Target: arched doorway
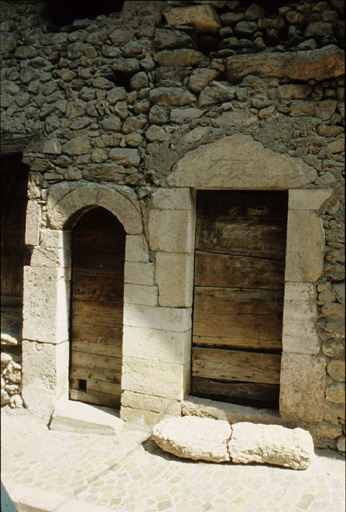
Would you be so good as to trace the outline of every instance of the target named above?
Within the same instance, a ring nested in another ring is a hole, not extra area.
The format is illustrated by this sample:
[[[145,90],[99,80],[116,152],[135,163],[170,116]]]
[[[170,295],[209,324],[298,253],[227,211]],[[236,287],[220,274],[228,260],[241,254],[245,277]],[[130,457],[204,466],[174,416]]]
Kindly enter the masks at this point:
[[[71,347],[70,354],[70,368],[69,391],[70,399],[106,406],[120,407],[122,355],[123,301],[125,244],[125,232],[122,225],[113,214],[101,207],[97,207],[85,213],[72,230],[72,260],[70,334]]]

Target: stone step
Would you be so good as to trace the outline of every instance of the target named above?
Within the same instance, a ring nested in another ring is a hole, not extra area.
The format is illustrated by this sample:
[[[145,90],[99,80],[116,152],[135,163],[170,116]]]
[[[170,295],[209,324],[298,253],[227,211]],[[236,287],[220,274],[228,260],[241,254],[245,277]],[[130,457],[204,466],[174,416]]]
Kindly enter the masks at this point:
[[[55,430],[82,433],[92,433],[106,435],[112,435],[124,427],[124,421],[120,419],[118,411],[114,409],[88,404],[76,401],[69,400],[59,404],[56,408],[52,416],[49,426],[49,430]]]

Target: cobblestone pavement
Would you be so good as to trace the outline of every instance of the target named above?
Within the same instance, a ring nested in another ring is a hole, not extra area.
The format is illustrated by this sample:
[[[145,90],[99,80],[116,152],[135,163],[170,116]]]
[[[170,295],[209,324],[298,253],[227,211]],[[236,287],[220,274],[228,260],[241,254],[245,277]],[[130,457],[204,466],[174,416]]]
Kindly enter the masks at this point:
[[[318,450],[311,466],[306,471],[297,471],[266,465],[235,465],[228,463],[221,464],[183,460],[165,453],[157,447],[144,430],[126,425],[123,430],[114,435],[81,434],[49,430],[26,411],[8,413],[2,413],[2,480],[10,495],[15,496],[18,489],[26,488],[38,496],[41,491],[72,500],[79,505],[63,510],[98,510],[99,506],[105,510],[145,512],[169,511],[180,512],[265,512],[298,512],[302,511],[325,512],[344,512],[345,462],[339,455],[327,450]],[[36,510],[47,510],[43,507]]]

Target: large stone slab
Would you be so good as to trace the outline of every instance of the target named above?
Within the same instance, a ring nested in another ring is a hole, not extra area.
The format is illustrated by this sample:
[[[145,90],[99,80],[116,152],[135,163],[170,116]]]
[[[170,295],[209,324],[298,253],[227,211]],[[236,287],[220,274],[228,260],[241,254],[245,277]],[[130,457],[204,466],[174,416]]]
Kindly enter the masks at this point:
[[[39,236],[41,220],[41,208],[37,201],[33,200],[29,200],[27,204],[26,214],[25,237],[25,244],[31,246],[35,246],[39,244]]]
[[[243,422],[232,425],[232,434],[228,446],[231,457],[233,463],[267,463],[302,470],[307,469],[312,461],[314,454],[313,441],[310,433],[300,428],[290,429],[277,425],[267,425],[255,424],[248,422]]]
[[[216,462],[221,462],[230,461],[230,457],[227,446],[227,442],[231,435],[231,428],[228,422],[220,420],[215,420],[207,418],[201,418],[190,416],[171,418],[166,419],[154,426],[152,436],[157,445],[162,449],[179,457],[197,460],[204,460]]]
[[[225,74],[228,80],[233,81],[238,81],[248,75],[253,75],[265,77],[286,78],[302,81],[307,81],[313,79],[319,81],[328,79],[342,75],[345,71],[344,56],[344,52],[335,45],[329,45],[319,49],[310,51],[288,52],[279,54],[263,52],[256,55],[237,55],[229,57],[225,60]]]
[[[172,168],[172,172],[167,179],[169,185],[179,187],[200,187],[209,188],[224,187],[244,189],[265,188],[269,190],[297,188],[312,182],[316,179],[317,175],[316,171],[302,160],[279,154],[267,149],[260,143],[245,135],[236,134],[202,146],[189,152]]]
[[[176,253],[192,253],[194,249],[195,223],[195,215],[192,211],[186,210],[152,210],[149,214],[149,243],[151,250],[158,251]]]

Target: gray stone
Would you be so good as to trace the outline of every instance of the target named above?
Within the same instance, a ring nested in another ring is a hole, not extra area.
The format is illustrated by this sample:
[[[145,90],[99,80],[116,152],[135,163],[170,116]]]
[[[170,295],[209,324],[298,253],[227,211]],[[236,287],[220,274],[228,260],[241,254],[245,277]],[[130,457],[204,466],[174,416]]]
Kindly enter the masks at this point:
[[[130,81],[130,85],[131,89],[139,90],[144,88],[148,86],[149,82],[147,74],[145,72],[141,71],[133,76]]]
[[[182,48],[194,48],[195,46],[193,41],[191,37],[183,32],[176,30],[160,28],[155,30],[155,34],[154,38],[155,46],[157,50],[164,50]]]
[[[150,91],[150,99],[154,104],[172,106],[180,106],[189,105],[195,102],[196,100],[195,96],[190,92],[178,87],[159,87]]]
[[[290,429],[277,425],[265,425],[243,422],[232,425],[232,433],[228,445],[229,452],[233,463],[264,463],[273,464],[300,470],[304,470],[309,467],[314,457],[314,450],[312,437],[309,432],[300,428]]]
[[[228,422],[206,418],[199,418],[191,416],[187,416],[179,418],[170,418],[163,420],[154,426],[152,436],[156,444],[162,449],[179,457],[197,460],[204,460],[216,462],[222,462],[231,460],[227,447],[227,442],[231,434],[231,428]]]
[[[234,29],[235,33],[241,36],[247,37],[252,35],[257,29],[257,23],[252,21],[239,21],[241,22],[237,23]]]
[[[112,89],[107,92],[107,99],[110,104],[113,105],[118,101],[126,100],[127,98],[127,93],[124,87],[113,87]]]
[[[102,127],[106,130],[116,131],[116,132],[120,130],[121,126],[121,120],[118,116],[112,115],[114,116],[109,116],[105,117],[102,121]]]
[[[121,165],[132,165],[138,168],[140,161],[140,157],[139,153],[137,149],[121,148],[115,148],[110,151],[109,156],[111,159],[115,161]]]
[[[160,52],[154,54],[154,60],[161,66],[173,66],[190,67],[194,67],[201,63],[206,57],[200,52],[196,50],[192,49],[177,49],[175,50],[164,50]]]
[[[82,155],[87,154],[90,152],[91,148],[90,143],[88,137],[83,136],[79,136],[72,139],[63,146],[63,151],[70,155]]]
[[[204,111],[200,109],[196,108],[187,108],[183,109],[172,109],[170,114],[171,120],[172,122],[181,123],[187,120],[188,119],[195,119],[201,117],[204,113]]]

